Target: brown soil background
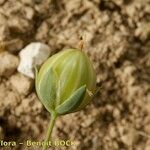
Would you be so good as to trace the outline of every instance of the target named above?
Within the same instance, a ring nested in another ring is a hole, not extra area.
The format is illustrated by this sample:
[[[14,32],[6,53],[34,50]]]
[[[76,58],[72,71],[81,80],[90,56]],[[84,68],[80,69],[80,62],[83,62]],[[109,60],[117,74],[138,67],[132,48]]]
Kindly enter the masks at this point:
[[[43,139],[46,131],[49,119],[49,115],[36,96],[34,86],[34,81],[16,71],[19,61],[18,53],[24,46],[33,41],[40,41],[49,45],[53,54],[67,47],[76,47],[81,36],[85,37],[85,51],[93,62],[97,75],[97,82],[101,85],[101,89],[91,104],[82,111],[58,118],[54,130],[53,135],[54,139],[70,139],[76,143],[73,147],[56,148],[54,149],[75,150],[150,150],[150,39],[150,0],[111,0],[107,1],[101,0],[52,0],[51,4],[49,0],[0,0],[0,41],[5,41],[1,44],[5,47],[5,52],[1,47],[0,58],[0,139],[9,140],[24,141],[28,139],[39,141]],[[23,150],[32,149],[42,149],[37,147],[28,148],[24,146],[19,146],[14,148],[0,148],[1,149]]]

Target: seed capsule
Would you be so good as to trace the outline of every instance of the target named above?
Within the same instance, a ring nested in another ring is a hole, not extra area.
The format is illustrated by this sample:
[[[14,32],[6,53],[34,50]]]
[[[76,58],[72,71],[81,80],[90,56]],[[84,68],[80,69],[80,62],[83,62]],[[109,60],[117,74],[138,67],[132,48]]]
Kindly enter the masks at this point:
[[[38,74],[37,70],[36,73],[36,90],[39,98],[45,107],[49,112],[55,112],[59,115],[61,115],[74,112],[79,110],[83,108],[88,104],[91,99],[91,95],[89,94],[90,92],[94,93],[96,85],[96,76],[92,65],[89,59],[85,53],[79,50],[75,49],[67,49],[56,54],[49,58],[42,66]]]

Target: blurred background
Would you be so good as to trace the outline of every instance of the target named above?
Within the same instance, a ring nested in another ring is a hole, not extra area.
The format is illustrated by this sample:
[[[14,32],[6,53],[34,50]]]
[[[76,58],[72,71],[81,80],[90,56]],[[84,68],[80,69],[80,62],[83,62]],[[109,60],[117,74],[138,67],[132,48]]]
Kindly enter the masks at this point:
[[[70,147],[57,147],[52,149],[65,150],[150,150],[150,0],[18,0],[0,0],[0,80],[0,140],[23,142],[29,139],[36,141],[43,141],[50,116],[36,96],[34,85],[34,80],[28,76],[24,75],[17,70],[21,60],[19,54],[22,49],[32,42],[41,42],[47,44],[49,48],[50,56],[65,48],[77,47],[81,37],[83,37],[84,43],[84,50],[88,55],[93,63],[97,76],[97,82],[101,87],[91,104],[81,111],[76,113],[63,116],[58,118],[54,129],[53,136],[54,139],[68,139],[76,143]],[[42,149],[39,147],[28,147],[24,144],[13,147],[0,147],[0,149],[17,150]]]

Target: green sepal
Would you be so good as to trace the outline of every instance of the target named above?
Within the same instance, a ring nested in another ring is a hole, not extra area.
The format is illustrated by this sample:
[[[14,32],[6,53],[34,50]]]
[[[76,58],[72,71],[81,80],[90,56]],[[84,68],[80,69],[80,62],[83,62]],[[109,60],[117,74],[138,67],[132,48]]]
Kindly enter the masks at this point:
[[[66,100],[60,105],[56,108],[56,112],[60,115],[63,115],[69,113],[74,112],[82,102],[84,98],[86,91],[86,85],[84,85],[78,89]]]
[[[57,80],[57,76],[56,72],[54,72],[53,68],[50,68],[45,74],[44,78],[40,79],[39,79],[36,77],[36,90],[38,94],[39,98],[47,110],[50,112],[53,110],[54,110],[54,108],[56,97],[57,85],[58,81]],[[36,75],[37,77],[37,69],[36,71]]]

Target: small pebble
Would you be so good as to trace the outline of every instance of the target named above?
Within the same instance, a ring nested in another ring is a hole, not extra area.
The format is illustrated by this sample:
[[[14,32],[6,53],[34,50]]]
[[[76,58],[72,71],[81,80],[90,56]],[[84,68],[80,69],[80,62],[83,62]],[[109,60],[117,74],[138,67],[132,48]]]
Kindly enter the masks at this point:
[[[23,49],[21,51],[19,54],[20,58],[20,63],[18,67],[18,71],[23,74],[31,78],[34,78],[34,67],[37,66],[41,65],[49,56],[50,54],[50,48],[45,44],[39,42],[35,42],[33,43],[32,43],[28,45]]]

